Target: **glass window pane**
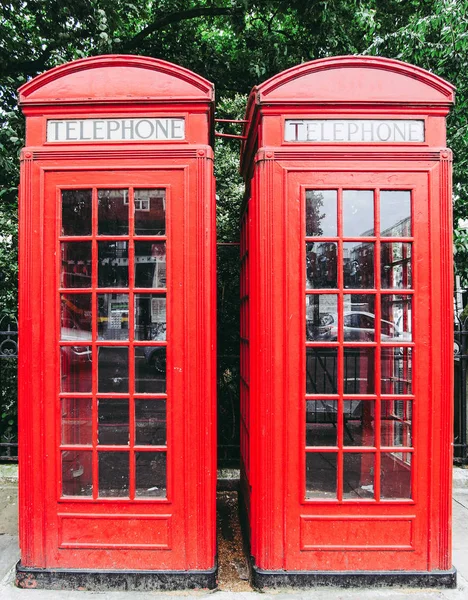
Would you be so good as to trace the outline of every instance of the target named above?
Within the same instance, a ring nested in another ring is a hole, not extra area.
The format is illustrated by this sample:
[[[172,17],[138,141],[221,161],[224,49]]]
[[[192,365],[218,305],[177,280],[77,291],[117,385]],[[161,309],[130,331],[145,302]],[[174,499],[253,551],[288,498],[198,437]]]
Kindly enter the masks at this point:
[[[381,236],[386,237],[406,237],[411,236],[411,191],[399,191],[393,190],[391,191],[380,191],[380,222]]]
[[[324,498],[336,499],[337,491],[337,454],[332,452],[306,452],[306,499]]]
[[[128,235],[128,208],[129,204],[128,197],[128,190],[124,189],[100,189],[98,192],[98,234],[103,235]]]
[[[381,337],[382,341],[411,341],[412,337],[411,331],[412,317],[412,296],[386,294],[381,296],[382,317],[381,328]]]
[[[306,402],[306,446],[337,446],[337,420],[338,402],[335,400],[324,400],[310,400]]]
[[[380,484],[381,492],[380,494],[382,499],[410,499],[412,494],[411,487],[411,453],[397,452],[399,453],[381,453],[381,477]]]
[[[166,494],[167,467],[166,452],[135,452],[136,464],[136,496],[140,497],[145,496],[164,498]]]
[[[135,340],[142,340],[162,341],[166,340],[166,296],[162,294],[135,294]]]
[[[166,288],[166,242],[144,242],[135,242],[135,287],[140,288]]]
[[[129,409],[128,400],[124,399],[106,399],[98,399],[98,443],[102,445],[129,445]]]
[[[337,355],[337,348],[313,347],[308,347],[306,350],[306,394],[337,394]]]
[[[306,193],[306,236],[317,236],[332,237],[337,236],[337,190],[308,190]]]
[[[349,341],[370,342],[375,341],[375,295],[367,294],[346,294],[344,297],[344,340]]]
[[[91,227],[92,189],[86,190],[62,190],[61,194],[62,198],[62,236],[72,236],[91,235],[92,232]]]
[[[111,241],[109,242],[98,242],[98,287],[128,287],[128,242],[124,241]]]
[[[100,347],[98,350],[98,392],[111,393],[128,393],[128,375],[129,371],[128,358],[128,347]]]
[[[337,295],[331,294],[315,294],[306,296],[306,341],[336,341],[338,330],[338,304]]]
[[[61,392],[76,392],[87,393],[92,391],[92,350],[90,346],[63,346],[61,349]]]
[[[166,445],[166,400],[149,400],[135,399],[135,425],[136,429],[135,436],[135,445]]]
[[[92,445],[92,402],[91,398],[61,398],[61,443],[65,445]]]
[[[345,453],[343,457],[343,499],[351,499],[374,498],[374,487],[375,455],[372,453],[356,453]]]
[[[79,496],[92,497],[93,488],[92,487],[92,452],[77,450],[75,451],[66,451],[62,452],[62,496]]]
[[[343,248],[344,288],[374,288],[374,244],[365,242],[344,242]]]
[[[92,278],[91,255],[91,242],[63,242],[61,245],[61,287],[66,288],[86,288],[91,287]]]
[[[332,289],[337,288],[337,243],[334,242],[306,243],[306,289]]]
[[[135,235],[165,235],[166,205],[166,193],[164,189],[135,189],[134,194]]]
[[[344,348],[344,392],[348,394],[371,394],[375,393],[375,352],[374,348]]]
[[[129,495],[129,452],[99,452],[98,459],[99,497],[125,497]]]
[[[128,294],[97,294],[98,325],[98,340],[128,340],[129,312],[129,298]]]
[[[374,192],[370,190],[343,190],[343,233],[344,237],[368,237],[374,235]]]
[[[67,294],[61,296],[61,341],[71,341],[75,340],[84,341],[92,340],[92,327],[91,294]]]
[[[374,433],[374,400],[368,400],[363,401],[359,400],[344,400],[343,405],[344,432],[343,434],[344,438],[343,442],[344,446],[375,446]]]
[[[381,392],[384,394],[412,394],[412,349],[404,347],[391,347],[393,348],[382,347],[381,352]]]
[[[382,289],[407,289],[412,287],[412,266],[411,262],[412,250],[412,243],[392,242],[394,243],[381,243],[381,255],[380,259],[381,271],[381,285]]]
[[[412,447],[412,401],[396,400],[383,400],[381,403],[381,446],[399,446]]]
[[[166,348],[158,346],[135,347],[135,392],[140,393],[166,393]]]

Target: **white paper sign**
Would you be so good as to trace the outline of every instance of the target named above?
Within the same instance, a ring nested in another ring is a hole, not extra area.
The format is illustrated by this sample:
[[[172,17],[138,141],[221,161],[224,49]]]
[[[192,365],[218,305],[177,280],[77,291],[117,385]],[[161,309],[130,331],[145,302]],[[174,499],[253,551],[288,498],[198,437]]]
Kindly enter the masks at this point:
[[[91,142],[102,141],[123,141],[168,140],[185,140],[185,120],[181,118],[160,118],[144,117],[139,118],[85,119],[47,120],[47,142],[53,142],[70,143],[87,141]]]

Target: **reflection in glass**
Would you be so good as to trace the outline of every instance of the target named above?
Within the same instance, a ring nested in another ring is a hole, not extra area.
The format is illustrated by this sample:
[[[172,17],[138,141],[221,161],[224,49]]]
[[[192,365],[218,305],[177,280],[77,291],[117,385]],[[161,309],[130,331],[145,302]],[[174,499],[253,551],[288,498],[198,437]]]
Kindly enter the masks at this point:
[[[135,189],[134,194],[135,235],[165,235],[166,199],[166,193],[164,189]]]
[[[374,288],[374,244],[366,242],[344,242],[343,248],[344,288]]]
[[[306,244],[306,289],[324,289],[337,288],[337,243],[333,242],[314,242]]]
[[[140,393],[166,393],[166,348],[158,346],[135,347],[135,392]]]
[[[128,294],[114,294],[97,294],[98,321],[98,340],[128,340],[129,312],[129,298]]]
[[[412,349],[404,347],[381,347],[381,392],[384,394],[412,394]]]
[[[92,453],[87,451],[77,450],[72,451],[62,451],[62,496],[79,496],[92,497]]]
[[[98,392],[111,393],[128,393],[128,347],[98,347]]]
[[[381,249],[380,265],[381,271],[381,285],[382,289],[407,289],[412,287],[412,266],[411,262],[412,248],[412,244],[397,242],[387,243],[381,242]]]
[[[91,398],[61,398],[61,443],[65,445],[92,445],[92,402]]]
[[[98,399],[98,443],[102,445],[129,445],[129,409],[128,400],[124,399],[106,399]]]
[[[374,192],[369,190],[343,190],[343,233],[344,237],[369,237],[374,235]]]
[[[125,497],[129,495],[129,452],[98,452],[99,497]]]
[[[128,190],[124,189],[100,189],[98,192],[98,235],[128,235]]]
[[[344,433],[344,446],[374,446],[374,400],[344,400],[343,405]]]
[[[140,497],[145,496],[157,497],[162,498],[166,497],[166,452],[135,452],[136,462],[136,496]]]
[[[306,193],[306,236],[318,236],[333,237],[337,236],[337,190],[308,190]]]
[[[411,331],[412,315],[412,296],[384,294],[381,297],[382,326],[381,335],[382,341],[391,341],[396,339],[402,341],[411,341],[412,337]]]
[[[109,242],[98,242],[98,287],[128,287],[128,242],[124,241],[111,241]]]
[[[73,236],[92,235],[91,224],[92,190],[77,189],[79,190],[62,190],[61,194],[62,198],[62,236]]]
[[[135,425],[136,429],[135,442],[138,445],[166,445],[166,400],[149,400],[135,399]]]
[[[381,403],[381,446],[399,446],[412,447],[412,401],[398,400],[383,400]]]
[[[135,242],[135,287],[140,288],[166,288],[166,242],[141,242]]]
[[[61,340],[66,341],[81,340],[79,341],[91,340],[92,336],[92,325],[91,320],[92,316],[91,305],[91,294],[65,294],[61,296]]]
[[[338,305],[337,296],[333,294],[315,294],[311,295],[306,295],[306,341],[337,341],[338,317]]]
[[[336,499],[337,491],[337,454],[333,452],[306,452],[306,499],[325,498]]]
[[[411,236],[411,191],[402,191],[393,190],[389,191],[380,191],[380,228],[382,237],[407,237]]]
[[[382,499],[410,499],[412,494],[411,489],[411,453],[405,453],[400,452],[396,453],[381,453],[381,461],[380,486],[381,490],[380,495]]]
[[[374,365],[375,349],[370,346],[365,348],[344,348],[344,392],[350,394],[371,394],[375,393],[375,367]]]
[[[337,394],[337,377],[338,359],[337,348],[315,347],[306,347],[306,394]]]
[[[74,392],[87,393],[92,391],[92,350],[90,346],[61,346],[61,392]]]
[[[91,242],[61,242],[61,287],[66,288],[82,288],[91,287],[92,270],[91,265]]]
[[[166,296],[162,294],[135,294],[135,340],[142,340],[162,341],[166,340]]]
[[[345,453],[343,457],[343,499],[351,499],[374,498],[374,484],[375,462],[375,457],[373,453],[353,453]]]
[[[375,341],[375,295],[367,294],[346,294],[344,297],[344,341],[357,341],[364,342]]]
[[[335,400],[324,400],[308,400],[306,403],[306,446],[337,446],[337,420],[338,402]]]

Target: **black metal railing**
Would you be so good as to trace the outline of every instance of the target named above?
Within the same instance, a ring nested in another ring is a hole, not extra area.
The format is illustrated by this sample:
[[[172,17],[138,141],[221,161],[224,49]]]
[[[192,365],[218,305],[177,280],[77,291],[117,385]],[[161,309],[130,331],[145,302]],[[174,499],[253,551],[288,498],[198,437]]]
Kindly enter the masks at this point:
[[[17,371],[18,349],[18,328],[17,319],[4,315],[0,320],[0,462],[17,462],[18,458],[17,427]]]
[[[468,464],[468,448],[467,433],[468,428],[467,415],[467,408],[468,396],[467,392],[468,348],[468,316],[463,311],[460,316],[455,316],[454,353],[454,462],[461,464]]]

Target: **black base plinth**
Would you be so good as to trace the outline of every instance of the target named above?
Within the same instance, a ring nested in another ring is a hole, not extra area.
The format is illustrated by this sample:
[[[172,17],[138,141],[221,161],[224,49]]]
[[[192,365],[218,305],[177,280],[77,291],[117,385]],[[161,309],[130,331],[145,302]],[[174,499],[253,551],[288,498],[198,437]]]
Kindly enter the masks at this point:
[[[20,588],[26,588],[60,590],[76,590],[99,591],[117,590],[126,591],[170,591],[186,589],[213,589],[217,587],[217,566],[210,570],[204,571],[119,571],[64,569],[41,569],[22,566],[19,561],[16,567],[16,585]]]

